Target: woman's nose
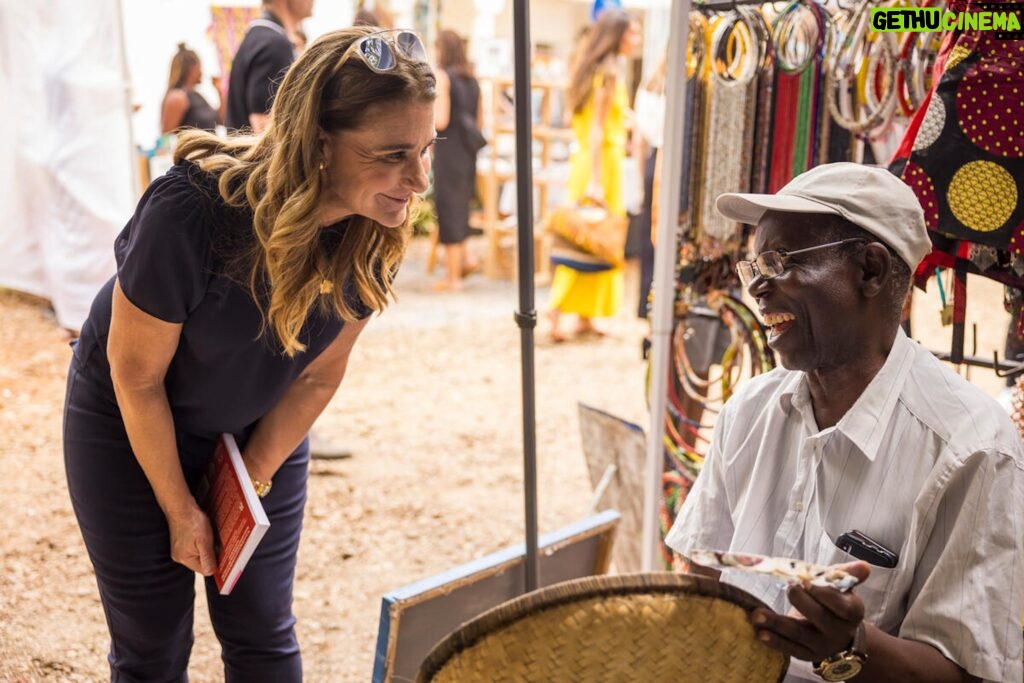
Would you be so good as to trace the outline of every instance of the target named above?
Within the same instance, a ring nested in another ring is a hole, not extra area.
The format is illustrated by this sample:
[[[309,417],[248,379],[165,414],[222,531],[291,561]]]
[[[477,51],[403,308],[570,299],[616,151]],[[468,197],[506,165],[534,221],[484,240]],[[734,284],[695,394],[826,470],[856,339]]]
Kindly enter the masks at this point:
[[[429,186],[430,156],[426,156],[412,159],[409,172],[409,176],[407,180],[411,189],[418,193],[425,192]]]

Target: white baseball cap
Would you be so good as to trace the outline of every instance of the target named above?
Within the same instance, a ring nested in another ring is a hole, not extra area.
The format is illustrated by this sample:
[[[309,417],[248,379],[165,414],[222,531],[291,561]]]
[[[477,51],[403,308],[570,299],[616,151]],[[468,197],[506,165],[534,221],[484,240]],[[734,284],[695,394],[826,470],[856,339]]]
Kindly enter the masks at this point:
[[[768,210],[795,213],[815,213],[839,215],[871,233],[894,250],[910,267],[912,272],[932,248],[921,207],[916,195],[904,182],[885,168],[846,162],[819,165],[794,178],[775,194],[725,193],[716,198],[716,208],[725,217],[745,224],[756,225]]]

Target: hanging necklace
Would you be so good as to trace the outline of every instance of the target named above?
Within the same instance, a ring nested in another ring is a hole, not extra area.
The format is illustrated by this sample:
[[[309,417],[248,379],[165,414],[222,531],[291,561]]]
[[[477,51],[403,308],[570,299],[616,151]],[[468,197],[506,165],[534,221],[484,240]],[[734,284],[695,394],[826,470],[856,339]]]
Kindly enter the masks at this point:
[[[327,255],[336,252],[337,244],[340,239],[340,235],[337,231],[339,226],[343,224],[347,225],[348,219],[347,217],[332,224],[323,227],[322,229],[331,231],[331,235],[326,235],[322,232],[320,236],[321,240],[317,250],[317,254],[315,264],[316,269],[321,278],[319,286],[319,293],[321,296],[330,294],[334,291],[335,285],[334,281],[325,275],[320,264],[326,261],[330,266],[330,257]],[[327,246],[325,247],[324,239],[326,236],[327,242]]]
[[[320,276],[321,280],[318,287],[320,295],[327,295],[334,291],[334,282],[326,276],[321,268],[319,263],[315,263],[316,273]]]

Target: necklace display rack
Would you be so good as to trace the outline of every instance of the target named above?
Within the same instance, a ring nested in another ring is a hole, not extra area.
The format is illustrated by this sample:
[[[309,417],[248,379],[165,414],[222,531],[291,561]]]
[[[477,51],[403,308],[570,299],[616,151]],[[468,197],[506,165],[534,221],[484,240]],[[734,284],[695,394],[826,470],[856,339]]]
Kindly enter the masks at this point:
[[[745,256],[750,227],[727,225],[713,211],[714,196],[722,192],[775,192],[794,176],[821,162],[861,159],[831,157],[846,144],[848,150],[886,134],[894,120],[912,118],[926,99],[939,40],[932,34],[897,34],[869,32],[870,8],[894,5],[893,0],[868,0],[822,4],[807,0],[774,3],[755,0],[696,0],[690,15],[690,42],[686,50],[685,144],[681,160],[683,175],[675,265],[675,285],[664,431],[664,463],[660,512],[663,537],[701,467],[714,417],[742,380],[775,367],[761,322],[741,299],[734,263]],[[952,343],[949,353],[932,351],[940,360],[992,369],[1000,377],[1024,373],[1024,364],[964,353],[966,271],[953,272]],[[696,344],[710,345],[716,355],[714,377],[686,351]],[[749,184],[735,185],[735,176],[749,174]],[[670,566],[671,552],[662,545],[662,561]],[[929,6],[942,0],[922,0],[918,6]]]

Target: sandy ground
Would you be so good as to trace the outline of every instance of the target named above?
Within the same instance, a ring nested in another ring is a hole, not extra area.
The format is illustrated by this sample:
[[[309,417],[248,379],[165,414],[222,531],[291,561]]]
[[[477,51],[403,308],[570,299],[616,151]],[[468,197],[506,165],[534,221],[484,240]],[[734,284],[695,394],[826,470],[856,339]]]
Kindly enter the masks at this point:
[[[312,463],[308,508],[299,559],[295,607],[307,681],[366,681],[372,668],[382,594],[523,540],[520,336],[511,316],[517,305],[515,285],[474,276],[462,294],[435,294],[424,271],[425,242],[416,242],[399,282],[400,302],[369,325],[354,352],[345,383],[318,424],[322,434],[355,450],[353,460]],[[69,349],[42,300],[0,290],[0,463],[4,474],[0,502],[0,681],[108,681],[105,627],[90,566],[66,496],[61,453],[61,410]],[[543,534],[585,516],[592,494],[577,425],[577,403],[581,401],[641,424],[647,424],[640,342],[646,326],[633,317],[636,286],[633,268],[627,279],[627,307],[606,326],[613,335],[596,341],[536,346],[540,526]],[[1001,286],[978,278],[970,283],[969,318],[978,323],[978,355],[1001,349],[1007,318],[1001,307]],[[203,604],[199,604],[190,676],[197,682],[222,680],[219,653]],[[930,348],[949,348],[949,328],[940,329],[937,296],[932,289],[915,303],[914,334]],[[994,396],[1003,384],[990,371],[974,369],[970,379]],[[539,289],[536,304],[543,309],[547,291]]]

